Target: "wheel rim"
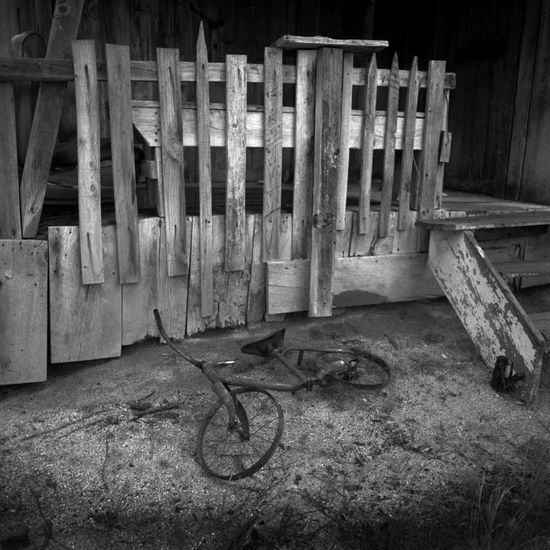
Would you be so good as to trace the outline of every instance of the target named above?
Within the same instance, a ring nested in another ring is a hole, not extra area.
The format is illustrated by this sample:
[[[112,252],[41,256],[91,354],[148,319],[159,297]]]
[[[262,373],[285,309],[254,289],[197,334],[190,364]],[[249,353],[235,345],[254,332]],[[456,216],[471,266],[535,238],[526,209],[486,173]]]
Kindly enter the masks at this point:
[[[227,480],[235,480],[252,475],[265,465],[274,453],[282,436],[284,426],[282,409],[273,396],[268,391],[240,388],[231,392],[236,404],[237,416],[237,427],[231,431],[228,426],[228,416],[226,408],[221,402],[213,408],[201,424],[197,445],[199,461],[202,467],[213,476]]]
[[[328,373],[328,379],[336,380],[350,384],[357,387],[373,389],[378,389],[388,385],[390,378],[390,369],[386,362],[381,358],[373,354],[366,352],[320,352],[315,359],[315,364],[318,369]]]

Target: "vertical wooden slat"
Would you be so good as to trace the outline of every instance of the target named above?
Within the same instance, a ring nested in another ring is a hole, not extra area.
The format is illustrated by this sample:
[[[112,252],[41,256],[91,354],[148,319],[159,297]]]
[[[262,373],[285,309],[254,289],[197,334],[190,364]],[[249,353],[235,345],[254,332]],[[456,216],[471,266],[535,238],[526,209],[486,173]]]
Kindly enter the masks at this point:
[[[384,154],[383,177],[379,223],[379,236],[382,238],[388,234],[395,169],[395,152],[397,121],[397,115],[399,95],[399,70],[397,54],[395,53],[393,57],[389,80],[388,96],[384,142]]]
[[[399,179],[399,201],[398,230],[401,231],[405,230],[410,204],[411,184],[414,155],[414,143],[418,97],[419,88],[418,73],[418,60],[415,55],[410,69],[406,97],[404,131],[401,167]]]
[[[246,173],[246,129],[247,89],[246,56],[238,55],[227,55],[226,60],[227,146],[227,172],[225,265],[227,271],[240,271],[244,269],[246,244],[245,233],[246,226],[245,201]]]
[[[0,191],[2,195],[0,202],[0,239],[21,239],[21,225],[19,191],[19,181],[17,159],[17,140],[13,84],[4,81],[0,85],[0,119],[2,123],[2,130],[0,134],[0,149],[3,158],[0,164]],[[1,2],[0,7],[0,57],[10,57],[10,32],[8,23],[9,7],[8,2]]]
[[[42,209],[52,157],[56,141],[67,83],[44,82],[40,85],[21,182],[20,192],[22,216],[22,233],[24,238],[31,238],[36,235]],[[71,40],[76,38],[82,11],[84,0],[57,0],[53,17],[46,56],[48,58],[71,58]]]
[[[283,102],[282,57],[282,50],[275,48],[265,48],[264,69],[264,180],[263,207],[263,234],[264,242],[263,253],[264,261],[279,260],[281,214],[282,159],[282,106]]]
[[[0,348],[0,385],[45,381],[47,374],[48,294],[48,264],[47,243],[42,240],[0,240],[0,333],[2,341]]]
[[[342,96],[342,50],[323,48],[318,51],[316,97],[314,183],[313,200],[312,240],[309,304],[309,315],[313,317],[330,316],[332,312],[332,296],[331,289],[334,266],[336,219],[336,188],[338,181],[338,160],[340,141],[340,120]]]
[[[447,130],[448,128],[448,117],[450,102],[450,90],[444,88],[443,92],[442,105],[442,116],[440,137],[437,154],[438,156],[438,162],[436,170],[436,182],[435,195],[436,199],[435,206],[436,209],[441,209],[442,205],[442,199],[445,167],[449,160],[452,136]]]
[[[419,218],[424,219],[432,216],[436,205],[440,203],[440,197],[436,197],[437,187],[437,174],[439,158],[439,147],[444,115],[444,95],[445,61],[429,61],[426,106],[424,122],[423,145],[420,168],[419,194],[420,198],[419,211]]]
[[[213,311],[213,279],[212,256],[212,195],[210,129],[210,100],[208,70],[208,58],[203,26],[201,21],[196,49],[196,87],[197,109],[197,126],[199,186],[199,222],[201,289],[201,310],[203,317],[211,316]]]
[[[377,81],[377,67],[375,54],[372,54],[368,67],[367,72],[364,100],[364,118],[362,138],[361,153],[360,197],[359,200],[359,233],[363,234],[368,232],[369,228],[370,202],[372,178],[375,121],[376,113]]]
[[[262,252],[263,239],[262,234],[262,217],[259,215],[254,215],[254,231],[252,245],[252,254],[247,306],[247,323],[249,326],[263,321],[266,309],[265,271],[265,267],[263,263]]]
[[[100,130],[98,89],[95,44],[92,40],[73,41],[73,60],[75,76],[75,93],[77,113],[78,163],[78,202],[79,210],[81,270],[83,284],[103,283],[104,279],[101,213],[100,150]]]
[[[179,51],[175,49],[168,49],[158,48],[157,53],[162,153],[162,175],[164,191],[164,198],[166,245],[168,261],[168,276],[186,275],[187,271],[186,252],[185,248],[186,240],[185,194],[184,171],[184,157],[182,136],[181,93],[181,86],[179,72]]]
[[[106,59],[108,78],[108,87],[113,173],[119,275],[121,284],[138,282],[140,278],[139,244],[137,210],[134,150],[131,103],[130,58],[129,47],[106,44]]]
[[[314,140],[315,128],[315,67],[317,54],[315,50],[298,50],[297,54],[296,79],[296,109],[294,163],[293,223],[292,232],[292,258],[304,258],[309,257],[311,228],[311,210],[313,187]]]
[[[352,89],[353,53],[346,52],[343,57],[343,61],[342,78],[343,76],[342,89],[341,126],[340,135],[340,150],[338,170],[337,200],[336,229],[341,231],[345,228],[347,189],[348,182],[349,160],[350,129],[352,101]]]

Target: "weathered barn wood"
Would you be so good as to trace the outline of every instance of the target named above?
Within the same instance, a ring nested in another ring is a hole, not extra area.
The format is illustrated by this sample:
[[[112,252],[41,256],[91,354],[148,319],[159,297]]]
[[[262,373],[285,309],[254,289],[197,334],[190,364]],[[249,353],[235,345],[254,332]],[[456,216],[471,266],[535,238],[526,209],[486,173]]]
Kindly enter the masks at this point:
[[[42,210],[47,181],[58,130],[66,87],[66,82],[55,83],[45,81],[40,86],[21,182],[22,235],[26,238],[33,238],[36,234]],[[76,38],[84,0],[57,1],[53,16],[46,57],[57,59],[71,57],[71,40]]]
[[[48,286],[47,281],[48,259],[47,243],[43,241],[10,239],[0,241],[0,333],[2,337],[2,345],[0,349],[0,384],[16,384],[45,381],[47,376]]]
[[[128,47],[107,44],[106,49],[106,60],[109,77],[108,84],[108,90],[110,110],[110,127],[116,221],[117,243],[120,283],[137,283],[140,278],[140,268],[135,166],[134,157],[134,147],[131,104],[131,86],[129,70],[130,58],[130,52]]]
[[[100,162],[100,127],[98,85],[96,77],[96,65],[95,42],[88,40],[73,41],[73,59],[75,70],[75,89],[76,103],[79,114],[77,122],[78,154],[78,188],[79,226],[82,279],[84,284],[95,284],[104,282],[102,238]]]

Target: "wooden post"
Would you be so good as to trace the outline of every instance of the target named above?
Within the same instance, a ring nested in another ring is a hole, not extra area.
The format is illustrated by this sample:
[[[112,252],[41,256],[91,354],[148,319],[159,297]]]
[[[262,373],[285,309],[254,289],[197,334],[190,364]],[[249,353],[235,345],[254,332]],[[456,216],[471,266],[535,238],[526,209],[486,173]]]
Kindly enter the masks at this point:
[[[377,86],[377,69],[376,56],[373,52],[367,70],[367,75],[364,96],[364,118],[361,151],[361,166],[360,187],[359,210],[359,233],[364,234],[369,231],[370,200],[371,194],[374,142],[376,110]]]
[[[75,92],[77,113],[78,167],[78,201],[79,211],[81,270],[83,284],[103,283],[104,279],[101,210],[100,151],[100,135],[99,102],[96,61],[95,41],[90,40],[73,41],[73,59],[75,75]]]
[[[330,316],[332,312],[332,296],[331,289],[334,264],[336,220],[336,192],[338,180],[338,167],[340,136],[340,120],[342,96],[342,50],[331,48],[323,48],[318,51],[316,85],[314,178],[311,264],[309,306],[309,314],[313,317]]]
[[[56,141],[66,88],[66,82],[44,82],[40,86],[22,177],[20,191],[22,215],[23,238],[31,238],[36,236],[44,199],[52,157]],[[53,17],[47,51],[46,58],[71,58],[71,41],[77,36],[84,0],[57,0]]]
[[[19,181],[17,161],[17,142],[13,85],[8,82],[0,82],[0,119],[2,123],[2,130],[0,134],[0,149],[2,157],[0,164],[0,191],[2,195],[0,202],[0,239],[21,239],[21,227],[19,189]],[[10,57],[9,24],[9,6],[8,2],[1,2],[0,7],[0,57]]]
[[[246,241],[245,236],[246,225],[245,200],[246,178],[246,128],[247,94],[246,56],[228,55],[226,59],[227,129],[227,180],[226,203],[226,225],[225,266],[227,271],[243,271],[245,264]]]
[[[188,272],[186,245],[186,234],[184,163],[181,93],[181,85],[179,67],[179,51],[175,49],[166,49],[158,48],[157,53],[162,154],[162,175],[164,191],[164,206],[167,256],[168,260],[168,273],[169,277],[184,275]]]
[[[129,47],[106,44],[106,57],[108,77],[108,86],[113,172],[113,183],[114,187],[117,245],[120,284],[139,282],[140,277],[139,244],[133,133],[131,105],[130,56]]]
[[[199,220],[201,291],[201,311],[203,317],[210,317],[213,313],[213,277],[212,254],[212,195],[210,129],[210,100],[208,70],[208,59],[203,26],[201,21],[196,49],[196,86],[197,108],[197,131],[199,170]]]
[[[296,77],[296,115],[294,161],[294,176],[292,244],[292,258],[304,258],[309,257],[311,242],[311,210],[313,186],[314,145],[315,125],[315,71],[317,54],[315,50],[298,50],[297,54]]]
[[[282,160],[282,69],[282,50],[275,48],[265,48],[264,72],[264,104],[265,108],[264,125],[264,156],[263,233],[264,244],[263,253],[264,261],[278,259],[280,250],[281,212]]]

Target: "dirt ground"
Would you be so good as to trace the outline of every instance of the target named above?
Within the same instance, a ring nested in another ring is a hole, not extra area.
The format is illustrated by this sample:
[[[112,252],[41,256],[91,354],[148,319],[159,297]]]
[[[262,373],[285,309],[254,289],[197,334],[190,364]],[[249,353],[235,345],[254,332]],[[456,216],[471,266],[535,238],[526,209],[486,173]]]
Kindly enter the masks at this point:
[[[285,432],[280,447],[267,466],[253,477],[230,483],[208,477],[194,460],[194,443],[198,424],[215,399],[201,373],[175,357],[169,347],[150,341],[123,349],[122,358],[76,365],[51,366],[47,383],[0,388],[0,548],[151,549],[229,548],[481,548],[474,522],[491,521],[491,514],[513,490],[492,482],[497,479],[534,479],[535,473],[545,475],[542,484],[550,479],[550,385],[545,372],[538,403],[525,406],[514,394],[498,395],[488,386],[491,372],[482,362],[446,300],[387,305],[349,310],[334,319],[308,320],[303,315],[287,318],[286,345],[358,346],[383,356],[393,369],[391,384],[381,391],[364,391],[342,385],[316,389],[310,393],[277,394],[285,414]],[[263,325],[254,330],[217,331],[179,343],[190,355],[209,360],[241,358],[238,372],[282,380],[287,376],[271,363],[239,354],[240,346],[283,325]],[[537,311],[550,304],[550,291],[542,288],[521,294],[529,310]],[[173,404],[179,407],[135,419],[132,407],[137,402],[153,405]],[[489,495],[488,519],[482,513],[483,490]],[[462,535],[443,531],[453,522]]]

